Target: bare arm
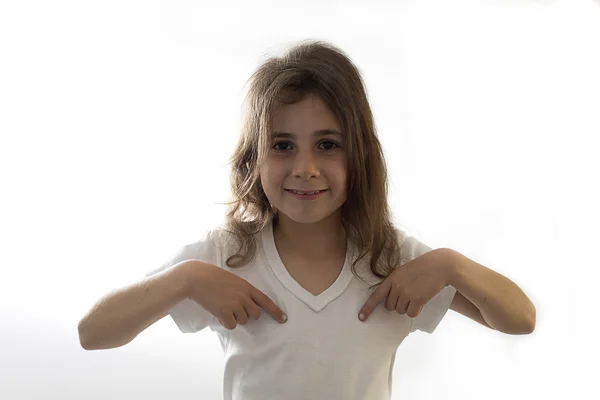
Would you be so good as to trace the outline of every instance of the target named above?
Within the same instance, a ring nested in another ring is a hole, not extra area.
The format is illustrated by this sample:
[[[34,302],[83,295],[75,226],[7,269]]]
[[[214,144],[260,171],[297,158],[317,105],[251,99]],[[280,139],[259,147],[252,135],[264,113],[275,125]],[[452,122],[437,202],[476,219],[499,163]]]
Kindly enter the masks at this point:
[[[535,306],[523,291],[511,280],[491,269],[479,264],[456,251],[452,250],[445,252],[449,256],[451,272],[450,284],[480,311],[481,318],[492,328],[501,332],[509,334],[530,334],[535,330],[536,312]],[[475,320],[481,323],[476,313]],[[471,317],[468,313],[464,315]]]
[[[99,300],[81,320],[78,325],[79,336],[81,345],[86,350],[108,349],[122,346],[132,341],[137,335],[150,326],[167,315],[171,308],[187,297],[189,286],[189,267],[196,261],[184,261],[166,270],[109,293]]]

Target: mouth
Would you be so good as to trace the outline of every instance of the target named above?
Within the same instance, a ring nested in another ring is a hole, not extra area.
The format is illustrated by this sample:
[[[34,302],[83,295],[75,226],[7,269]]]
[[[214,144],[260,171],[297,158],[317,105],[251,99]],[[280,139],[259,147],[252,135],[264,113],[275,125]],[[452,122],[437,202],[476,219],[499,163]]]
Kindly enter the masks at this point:
[[[284,189],[287,191],[297,195],[303,195],[307,196],[320,194],[321,193],[327,191],[327,189],[319,190],[306,191],[300,190],[288,189]]]

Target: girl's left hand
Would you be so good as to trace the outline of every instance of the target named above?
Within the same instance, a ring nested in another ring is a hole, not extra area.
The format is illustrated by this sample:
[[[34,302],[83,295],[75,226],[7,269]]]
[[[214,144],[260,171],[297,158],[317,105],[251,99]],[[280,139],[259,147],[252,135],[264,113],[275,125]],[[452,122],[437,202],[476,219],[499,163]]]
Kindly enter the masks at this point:
[[[378,304],[385,302],[385,308],[389,311],[395,311],[399,314],[406,314],[412,318],[418,316],[423,306],[439,293],[444,287],[448,285],[451,271],[450,255],[448,253],[449,249],[442,248],[430,251],[410,261],[395,269],[377,288],[371,295],[360,311],[359,320],[366,321],[369,316]],[[364,318],[360,317],[364,314]]]

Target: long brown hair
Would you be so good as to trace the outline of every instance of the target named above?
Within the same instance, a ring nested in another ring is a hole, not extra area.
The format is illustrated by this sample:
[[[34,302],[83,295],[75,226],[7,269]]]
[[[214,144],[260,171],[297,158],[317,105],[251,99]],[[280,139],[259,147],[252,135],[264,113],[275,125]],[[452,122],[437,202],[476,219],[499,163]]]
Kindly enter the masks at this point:
[[[387,169],[380,142],[377,136],[372,113],[367,97],[364,82],[358,69],[343,51],[326,41],[301,41],[290,49],[283,56],[266,59],[248,81],[250,85],[244,101],[241,135],[234,153],[230,159],[231,173],[230,180],[233,199],[227,211],[225,229],[236,238],[239,246],[237,253],[227,258],[226,265],[233,268],[246,265],[254,256],[256,248],[255,234],[265,227],[276,214],[265,194],[260,181],[260,168],[270,148],[270,128],[273,115],[278,106],[298,102],[308,94],[316,94],[322,99],[338,119],[345,137],[348,165],[347,201],[342,205],[342,222],[347,234],[353,241],[358,251],[357,257],[352,264],[352,270],[356,277],[356,263],[368,255],[369,266],[375,277],[384,278],[398,266],[403,258],[401,251],[401,237],[393,224],[387,199],[388,193]]]

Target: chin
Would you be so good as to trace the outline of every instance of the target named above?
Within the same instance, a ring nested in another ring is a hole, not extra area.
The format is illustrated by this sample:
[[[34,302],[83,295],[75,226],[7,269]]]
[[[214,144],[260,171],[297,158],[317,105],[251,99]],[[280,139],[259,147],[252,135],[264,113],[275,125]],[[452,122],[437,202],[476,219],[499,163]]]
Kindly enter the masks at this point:
[[[301,224],[315,224],[322,221],[328,217],[326,216],[298,216],[286,214],[287,217],[296,223]]]
[[[282,209],[278,209],[280,214],[283,214],[287,218],[298,224],[315,224],[327,219],[340,210],[329,210],[325,212],[319,212],[315,210],[317,212],[303,212],[297,209],[286,210],[286,206]]]

